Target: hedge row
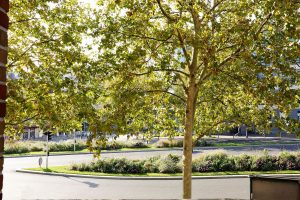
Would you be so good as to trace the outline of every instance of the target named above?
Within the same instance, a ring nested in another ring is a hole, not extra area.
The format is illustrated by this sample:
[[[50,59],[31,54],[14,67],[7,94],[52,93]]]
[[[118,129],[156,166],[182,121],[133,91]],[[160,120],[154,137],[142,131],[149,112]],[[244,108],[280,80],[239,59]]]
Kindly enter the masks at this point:
[[[20,142],[16,142],[6,143],[5,144],[4,150],[5,154],[17,154],[33,152],[45,151],[46,147],[46,142],[31,142],[24,141]],[[149,147],[142,142],[108,142],[106,146],[107,147],[105,147],[101,149],[108,150],[116,149],[129,148],[145,148]],[[50,152],[71,151],[75,150],[74,149],[74,145],[73,141],[66,141],[62,142],[49,142],[49,148]],[[87,148],[86,142],[82,141],[77,141],[76,146],[76,150],[79,151]]]
[[[4,148],[4,153],[7,154],[16,154],[34,152],[45,151],[46,147],[46,142],[30,142],[25,141],[21,142],[17,142],[5,143]],[[49,146],[48,147],[50,151],[71,151],[74,149],[74,145],[72,142],[68,141],[66,142],[49,142]],[[87,148],[86,143],[81,141],[76,143],[76,150],[82,150]]]
[[[183,140],[161,140],[156,143],[152,145],[148,145],[141,141],[133,142],[135,141],[124,141],[126,142],[118,141],[108,142],[106,146],[100,148],[104,150],[109,150],[127,148],[149,148],[152,146],[159,148],[178,147],[183,147]],[[45,151],[46,142],[21,141],[19,142],[9,142],[5,143],[5,154],[16,154],[34,152]],[[74,147],[73,141],[66,141],[62,142],[49,142],[49,150],[53,152],[66,151],[73,151]],[[76,142],[76,150],[82,150],[87,148],[86,142],[82,141]],[[196,144],[196,146],[209,146],[212,145],[205,140],[199,140]]]
[[[300,153],[291,154],[293,153],[283,152],[277,156],[273,156],[265,152],[261,155],[250,155],[230,156],[222,152],[211,154],[203,155],[193,160],[192,167],[193,172],[210,172],[233,171],[261,171],[284,170],[300,170]],[[154,173],[177,173],[182,172],[182,165],[181,156],[170,154],[169,155],[160,157],[152,157],[145,160],[131,160],[124,158],[117,158],[103,159],[88,163],[72,164],[70,170],[109,173],[131,174]]]
[[[183,140],[181,139],[179,140],[161,140],[154,144],[155,147],[160,148],[177,147],[183,147]],[[195,146],[198,147],[212,146],[213,145],[206,140],[202,139],[201,139],[197,141],[196,140]]]
[[[72,170],[80,171],[101,172],[105,173],[132,174],[155,173],[172,173],[181,172],[180,156],[171,154],[167,156],[161,157],[157,156],[144,160],[131,160],[124,158],[113,158],[101,160],[98,160],[94,162],[88,163],[72,164],[70,168]]]

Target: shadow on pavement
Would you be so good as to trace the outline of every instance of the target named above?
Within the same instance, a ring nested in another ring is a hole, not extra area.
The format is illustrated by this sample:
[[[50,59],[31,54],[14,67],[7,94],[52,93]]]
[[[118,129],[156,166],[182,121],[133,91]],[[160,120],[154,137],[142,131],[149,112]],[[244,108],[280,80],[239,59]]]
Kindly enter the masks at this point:
[[[67,178],[77,182],[82,183],[87,185],[91,188],[96,188],[100,185],[99,184],[93,183],[94,182],[84,181],[80,181],[75,179],[71,177],[65,177]]]

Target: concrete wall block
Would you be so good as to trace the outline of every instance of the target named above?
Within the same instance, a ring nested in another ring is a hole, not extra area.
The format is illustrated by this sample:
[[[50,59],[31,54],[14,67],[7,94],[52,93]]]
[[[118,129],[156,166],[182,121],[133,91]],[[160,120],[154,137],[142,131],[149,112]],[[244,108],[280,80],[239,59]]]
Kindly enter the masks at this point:
[[[0,82],[6,82],[6,68],[4,66],[0,66]]]
[[[5,100],[7,96],[7,86],[5,85],[0,85],[0,100]]]
[[[6,114],[6,103],[2,102],[0,102],[0,118],[4,118]],[[4,133],[0,133],[0,135],[2,134]]]
[[[7,13],[9,10],[9,0],[1,0],[0,3],[0,7],[6,11]]]
[[[2,12],[0,12],[0,26],[4,27],[2,28],[8,29],[9,23],[9,19],[6,13]]]
[[[7,64],[7,56],[8,54],[6,50],[0,49],[0,62],[4,64]]]

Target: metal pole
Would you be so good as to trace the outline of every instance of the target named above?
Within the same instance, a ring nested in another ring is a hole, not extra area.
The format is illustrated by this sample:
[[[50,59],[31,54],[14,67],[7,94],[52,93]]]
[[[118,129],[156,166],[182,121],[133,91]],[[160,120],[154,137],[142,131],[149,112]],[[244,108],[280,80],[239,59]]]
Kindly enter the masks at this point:
[[[46,150],[46,169],[48,169],[48,158],[49,150],[48,146],[49,136],[47,133],[46,138],[47,136]]]
[[[74,153],[76,150],[76,134],[75,130],[73,130],[74,132]]]

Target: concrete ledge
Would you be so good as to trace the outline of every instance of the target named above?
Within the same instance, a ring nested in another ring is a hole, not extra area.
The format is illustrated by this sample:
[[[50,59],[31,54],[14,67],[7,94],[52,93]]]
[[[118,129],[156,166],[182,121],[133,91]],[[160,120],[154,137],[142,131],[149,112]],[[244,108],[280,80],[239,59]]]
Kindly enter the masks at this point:
[[[123,180],[182,180],[182,177],[180,176],[168,177],[153,177],[129,176],[97,176],[89,175],[69,174],[59,173],[49,172],[45,172],[35,171],[29,170],[19,169],[15,172],[32,174],[45,175],[55,176],[70,177],[85,178],[100,179],[104,179]],[[198,179],[219,179],[238,178],[249,178],[249,175],[223,175],[221,176],[194,176],[191,178],[195,180]]]

